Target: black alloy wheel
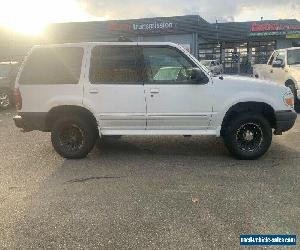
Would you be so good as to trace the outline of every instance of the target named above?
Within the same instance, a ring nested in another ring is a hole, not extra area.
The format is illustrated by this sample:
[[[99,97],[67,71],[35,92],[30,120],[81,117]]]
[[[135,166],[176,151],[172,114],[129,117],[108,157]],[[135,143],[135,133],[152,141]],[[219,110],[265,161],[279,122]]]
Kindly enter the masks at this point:
[[[235,158],[243,160],[251,160],[256,159],[262,156],[269,148],[271,144],[272,140],[272,129],[270,123],[266,120],[262,114],[250,113],[246,113],[244,114],[239,114],[235,117],[228,123],[224,129],[223,137],[225,144],[229,151]]]
[[[261,128],[258,124],[252,123],[245,123],[239,128],[237,132],[236,137],[237,144],[240,149],[240,150],[245,151],[253,152],[259,149],[260,148],[263,141],[263,133]]]

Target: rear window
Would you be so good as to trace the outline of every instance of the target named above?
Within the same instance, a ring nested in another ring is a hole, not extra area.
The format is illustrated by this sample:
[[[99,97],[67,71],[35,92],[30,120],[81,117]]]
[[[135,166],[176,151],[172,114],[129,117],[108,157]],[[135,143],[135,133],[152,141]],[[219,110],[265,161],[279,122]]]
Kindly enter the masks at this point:
[[[26,63],[22,72],[19,80],[20,84],[29,85],[33,84],[34,85],[38,84],[41,85],[66,84],[77,84],[79,80],[80,76],[83,53],[83,48],[74,48],[70,47],[64,48],[59,48],[41,48],[35,49],[29,57]]]

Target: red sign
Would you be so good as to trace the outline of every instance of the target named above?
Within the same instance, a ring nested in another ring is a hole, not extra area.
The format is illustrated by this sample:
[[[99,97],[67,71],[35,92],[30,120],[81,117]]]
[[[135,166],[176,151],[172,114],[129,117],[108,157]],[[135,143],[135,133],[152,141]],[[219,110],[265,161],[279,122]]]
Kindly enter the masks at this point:
[[[250,27],[251,32],[270,32],[277,31],[300,30],[300,24],[296,25],[295,24],[291,25],[289,24],[271,23],[260,23],[254,22],[253,24],[252,22],[251,29]]]
[[[109,22],[108,26],[108,30],[111,31],[123,31],[128,32],[132,31],[132,25],[116,22]]]

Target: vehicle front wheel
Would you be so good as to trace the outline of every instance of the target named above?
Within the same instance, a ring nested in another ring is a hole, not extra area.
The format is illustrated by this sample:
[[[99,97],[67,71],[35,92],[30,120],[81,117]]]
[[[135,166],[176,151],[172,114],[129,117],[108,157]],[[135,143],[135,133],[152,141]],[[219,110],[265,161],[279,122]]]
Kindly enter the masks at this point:
[[[53,124],[51,132],[51,138],[52,144],[57,153],[61,155],[62,157],[70,159],[78,159],[86,157],[93,148],[95,144],[97,137],[97,131],[95,127],[85,119],[79,117],[73,116],[75,117],[67,117],[59,119]]]
[[[253,160],[258,158],[265,154],[269,148],[271,144],[272,138],[272,129],[269,123],[262,115],[259,114],[249,113],[239,115],[227,124],[227,126],[224,131],[224,136],[223,136],[225,144],[229,151],[235,158],[243,160]]]
[[[9,108],[11,104],[11,100],[9,92],[6,90],[0,89],[0,109],[5,109]]]

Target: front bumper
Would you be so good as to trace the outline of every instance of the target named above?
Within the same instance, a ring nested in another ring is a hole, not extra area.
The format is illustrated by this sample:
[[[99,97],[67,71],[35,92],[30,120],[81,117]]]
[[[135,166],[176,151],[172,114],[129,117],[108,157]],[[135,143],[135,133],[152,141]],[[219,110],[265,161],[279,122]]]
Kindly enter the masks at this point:
[[[276,121],[275,134],[278,135],[282,134],[282,133],[287,131],[291,129],[294,125],[297,118],[297,113],[293,111],[276,111],[275,114]]]

